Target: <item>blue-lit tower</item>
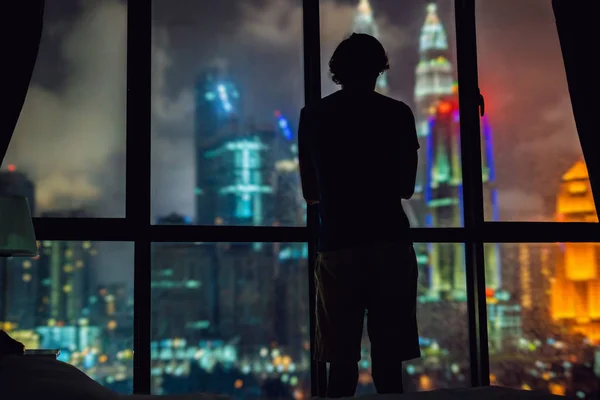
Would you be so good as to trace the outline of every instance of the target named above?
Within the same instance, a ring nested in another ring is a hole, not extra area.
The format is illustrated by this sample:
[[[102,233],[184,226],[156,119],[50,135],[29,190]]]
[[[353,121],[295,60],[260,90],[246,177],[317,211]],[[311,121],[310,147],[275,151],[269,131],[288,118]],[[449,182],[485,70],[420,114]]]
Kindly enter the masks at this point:
[[[274,182],[275,198],[275,224],[283,226],[298,226],[305,224],[305,213],[303,207],[305,203],[302,198],[297,151],[297,147],[294,134],[287,119],[280,111],[275,111],[276,128],[278,132],[271,145],[273,157],[275,178]]]
[[[424,226],[428,223],[425,219],[427,214],[424,202],[423,195],[427,173],[427,167],[424,155],[427,150],[427,138],[429,131],[429,118],[435,111],[438,103],[442,98],[453,94],[454,72],[450,59],[448,41],[445,29],[437,14],[437,5],[432,2],[427,5],[427,14],[422,28],[419,40],[419,61],[415,71],[416,75],[414,98],[415,107],[414,111],[421,150],[416,183],[415,194],[410,202],[415,212],[419,225]]]
[[[352,28],[352,33],[362,33],[370,35],[380,40],[380,36],[378,26],[375,21],[372,8],[368,0],[360,0],[359,4],[357,8]],[[389,92],[387,77],[387,73],[383,73],[378,79],[376,87],[376,91],[382,94],[387,95]]]
[[[443,26],[437,14],[437,6],[433,2],[427,5],[427,14],[420,38],[420,60],[416,70],[415,96],[417,127],[422,150],[420,159],[418,183],[422,191],[422,197],[425,208],[424,212],[417,208],[424,219],[424,225],[430,227],[452,227],[463,226],[463,208],[460,142],[460,120],[458,102],[458,87],[454,83],[454,69],[450,61],[447,37]],[[465,300],[466,286],[464,251],[462,244],[440,243],[428,244],[427,257],[428,257],[424,298],[431,300]],[[482,155],[485,213],[488,219],[497,219],[496,193],[493,184],[495,179],[492,136],[488,122],[485,118],[482,122]],[[501,285],[499,247],[495,244],[485,244],[486,287],[493,289],[499,289]]]
[[[268,147],[263,138],[275,135],[274,129],[258,130],[243,126],[239,120],[240,95],[235,85],[223,69],[211,68],[203,73],[196,86],[196,110],[195,127],[196,161],[196,219],[199,224],[254,225],[264,225],[267,206],[274,193],[270,181],[271,166],[265,162]]]

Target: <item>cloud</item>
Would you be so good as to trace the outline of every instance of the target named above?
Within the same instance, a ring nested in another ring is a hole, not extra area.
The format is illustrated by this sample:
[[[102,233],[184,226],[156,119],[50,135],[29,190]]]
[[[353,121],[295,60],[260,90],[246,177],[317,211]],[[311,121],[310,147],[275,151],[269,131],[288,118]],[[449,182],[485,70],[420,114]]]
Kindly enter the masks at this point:
[[[298,49],[298,60],[301,61],[303,36],[303,18],[301,1],[293,0],[268,0],[260,4],[248,3],[241,3],[241,22],[236,38],[245,46],[257,47],[264,51],[282,51],[286,52],[290,49]],[[338,89],[336,85],[329,79],[328,60],[335,48],[350,32],[356,11],[356,4],[340,4],[331,0],[320,1],[320,14],[321,62],[322,66],[321,73],[322,89],[324,96]],[[384,16],[375,16],[380,32],[380,39],[393,60],[394,54],[403,49],[409,42],[408,27],[400,27],[393,24]],[[290,71],[288,79],[293,79],[292,72],[297,78],[299,70]]]
[[[118,179],[108,179],[111,175],[124,172],[124,165],[113,165],[114,155],[124,151],[125,145],[126,66],[126,7],[115,0],[108,0],[101,2],[86,2],[80,16],[65,30],[60,43],[61,66],[68,76],[56,91],[51,91],[37,83],[36,76],[45,63],[55,61],[39,59],[23,110],[11,142],[5,162],[15,164],[36,182],[37,203],[40,210],[67,208],[103,204],[104,197],[121,203],[102,206],[105,216],[121,216],[124,212],[124,198],[115,199],[114,194],[124,188],[106,186],[105,182],[118,182]],[[52,31],[43,35],[41,47],[51,45],[51,37],[57,33]],[[50,2],[46,7],[51,7],[58,4]]]
[[[270,46],[288,48],[295,46],[302,40],[303,27],[302,26],[302,8],[300,2],[289,0],[269,0],[262,4],[255,4],[247,2],[241,2],[240,6],[241,16],[241,22],[239,30],[239,38],[245,42],[250,41]]]
[[[193,92],[191,88],[185,88],[172,97],[168,93],[167,77],[173,65],[172,57],[169,52],[170,45],[168,30],[163,27],[155,26],[153,30],[152,65],[152,194],[152,216],[165,215],[172,212],[177,212],[192,215],[194,210],[193,196],[194,180],[194,172],[193,109],[194,105]]]
[[[529,191],[525,188],[523,189],[503,189],[498,192],[498,203],[501,209],[501,220],[524,221],[536,221],[551,220],[545,217],[548,213],[547,207],[541,195],[537,193]]]

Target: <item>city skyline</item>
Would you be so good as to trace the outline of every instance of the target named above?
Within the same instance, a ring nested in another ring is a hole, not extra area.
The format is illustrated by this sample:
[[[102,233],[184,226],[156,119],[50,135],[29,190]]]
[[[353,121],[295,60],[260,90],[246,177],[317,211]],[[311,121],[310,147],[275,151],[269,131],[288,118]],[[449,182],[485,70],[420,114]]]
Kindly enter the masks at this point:
[[[297,82],[301,75],[287,58],[297,47],[299,0],[246,1],[231,16],[231,22],[211,43],[193,42],[190,29],[211,29],[198,23],[196,14],[181,14],[176,6],[169,14],[157,11],[154,42],[153,133],[153,168],[166,162],[171,166],[192,164],[182,176],[181,170],[161,170],[153,184],[165,179],[174,186],[165,192],[165,182],[153,188],[153,202],[166,201],[153,210],[152,221],[161,224],[304,225],[294,138]],[[229,393],[240,399],[257,394],[272,380],[297,400],[307,397],[309,379],[308,257],[306,243],[153,243],[151,261],[151,352],[152,393],[168,394],[197,390]],[[596,352],[599,302],[594,293],[599,286],[596,244],[515,244],[485,243],[484,248],[491,384],[582,396],[592,392],[587,361]],[[133,243],[40,241],[40,257],[5,259],[0,266],[8,272],[10,290],[8,328],[30,347],[55,347],[65,351],[60,356],[102,383],[122,392],[131,392],[133,320],[133,253]],[[323,52],[353,31],[371,32],[383,41],[398,38],[388,49],[393,63],[401,57],[402,76],[390,72],[379,83],[378,90],[413,105],[423,149],[421,161],[426,170],[414,199],[425,202],[415,213],[415,226],[449,227],[462,225],[462,182],[459,149],[460,132],[454,71],[450,2],[419,2],[419,30],[409,21],[404,31],[397,25],[418,8],[404,7],[405,14],[397,19],[398,3],[384,0],[322,1]],[[27,194],[34,202],[39,216],[106,216],[119,210],[117,202],[124,195],[123,150],[119,148],[118,128],[123,119],[106,122],[101,116],[123,106],[116,87],[124,82],[109,79],[116,69],[85,68],[85,63],[98,57],[85,40],[99,33],[104,18],[123,16],[124,2],[109,0],[82,5],[83,14],[71,14],[74,31],[63,23],[47,23],[48,42],[58,45],[65,31],[90,34],[69,37],[61,53],[78,67],[68,71],[73,78],[63,91],[60,81],[41,89],[34,83],[30,92],[34,109],[50,99],[55,113],[68,104],[75,110],[47,122],[50,131],[64,125],[75,132],[69,155],[60,159],[60,167],[82,161],[87,151],[78,149],[92,132],[114,130],[89,161],[69,178],[61,171],[50,169],[46,180],[11,163],[0,175],[3,193]],[[467,386],[469,366],[464,243],[415,243],[420,269],[418,313],[422,358],[406,363],[407,379],[419,390]],[[597,222],[584,161],[579,161],[558,172],[562,160],[535,178],[544,180],[556,174],[556,191],[544,193],[549,206],[533,209],[531,216],[554,220]],[[511,139],[518,154],[524,143],[501,135],[507,124],[506,91],[493,98],[482,126],[484,198],[487,216],[496,219],[495,189],[505,155],[491,144]],[[364,342],[360,364],[360,392],[373,390],[370,374],[369,345]],[[323,95],[335,89],[327,80],[326,56],[323,60]],[[123,49],[106,46],[98,50],[100,57],[119,54]],[[192,50],[203,55],[182,65],[180,55]],[[113,168],[94,172],[104,156],[113,161]],[[93,189],[104,179],[112,181],[112,192]],[[329,19],[332,11],[349,11],[352,18]],[[195,177],[194,185],[185,189],[176,178]],[[69,179],[75,179],[78,199],[68,192]],[[196,207],[196,216],[181,204],[183,197]],[[43,127],[43,119],[23,122],[26,127]],[[545,119],[557,129],[562,120],[555,115]],[[212,4],[202,9],[218,15],[221,6]],[[184,145],[189,154],[163,152]],[[235,39],[244,47],[222,47],[223,43]],[[286,71],[265,84],[264,78],[276,71]],[[84,87],[71,84],[79,79],[95,81]],[[563,292],[577,299],[571,303],[561,301]],[[61,14],[59,8],[50,9],[47,19]],[[256,52],[261,55],[255,66],[248,56]],[[49,158],[34,161],[49,168]],[[116,29],[113,38],[123,36],[124,29]],[[97,108],[110,100],[112,108]],[[171,26],[161,31],[160,23]]]
[[[40,210],[83,205],[94,208],[99,216],[124,216],[124,203],[125,17],[126,9],[122,1],[93,2],[82,8],[69,3],[49,3],[41,51],[28,98],[3,166],[14,164],[37,182]],[[253,108],[247,112],[266,123],[276,108],[282,110],[294,127],[302,101],[301,9],[299,1],[273,0],[265,2],[247,1],[226,9],[227,2],[201,7],[203,12],[172,7],[155,0],[153,115],[153,216],[177,212],[193,216],[193,200],[186,193],[193,189],[193,155],[188,151],[193,131],[191,97],[196,74],[200,66],[217,58],[228,60],[244,93],[261,93],[252,97]],[[523,1],[515,9],[498,2],[478,3],[478,32],[481,87],[485,96],[489,113],[493,115],[501,219],[551,219],[552,195],[558,187],[560,176],[581,154],[571,112],[551,9],[533,1]],[[391,67],[388,76],[391,95],[412,105],[413,72],[418,58],[416,38],[423,18],[423,3],[410,2],[400,10],[395,2],[372,0],[371,4],[378,23],[382,41],[390,53]],[[336,88],[329,80],[325,63],[334,47],[347,33],[356,5],[354,1],[340,2],[322,1],[322,24],[323,94]],[[454,47],[452,12],[449,1],[439,1],[441,18],[446,21],[452,52]],[[500,26],[507,23],[514,27],[508,34],[522,36],[521,41],[508,41]],[[519,68],[508,70],[501,65],[512,64],[505,58],[519,55]],[[200,40],[211,28],[217,32],[216,39],[209,42]],[[538,67],[546,71],[546,80],[531,76]],[[254,64],[243,62],[251,52],[260,55]],[[33,140],[48,150],[40,154],[29,144]],[[74,148],[80,149],[68,157],[62,157],[61,149]],[[526,95],[516,95],[516,87],[529,88]],[[224,19],[229,22],[220,28],[212,22]],[[86,92],[98,93],[89,99],[79,96]],[[200,24],[203,15],[211,14],[210,20]]]

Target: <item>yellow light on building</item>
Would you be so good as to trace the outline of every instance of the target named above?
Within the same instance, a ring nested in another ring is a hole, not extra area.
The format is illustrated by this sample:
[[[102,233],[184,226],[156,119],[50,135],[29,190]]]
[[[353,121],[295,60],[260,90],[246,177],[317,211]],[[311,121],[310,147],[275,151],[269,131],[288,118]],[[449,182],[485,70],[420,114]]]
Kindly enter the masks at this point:
[[[112,320],[107,323],[107,327],[109,330],[113,330],[116,329],[117,325],[116,321],[114,320]]]
[[[239,379],[237,379],[234,383],[234,387],[237,389],[241,389],[243,386],[243,380]]]
[[[420,389],[425,391],[433,389],[432,388],[432,383],[430,378],[426,375],[421,375],[419,379],[419,383]]]
[[[551,394],[555,395],[564,396],[566,392],[566,389],[564,385],[556,383],[549,383],[548,388]]]
[[[551,314],[554,321],[569,327],[570,331],[581,333],[593,342],[600,341],[600,276],[598,255],[600,251],[600,246],[595,243],[564,243],[556,246],[558,257],[554,275],[551,280]],[[580,160],[573,165],[563,176],[557,199],[556,214],[557,220],[567,222],[594,222],[598,221],[587,168],[584,161]],[[564,388],[558,384],[550,384],[548,389],[564,393]]]
[[[30,282],[32,278],[31,274],[27,273],[25,273],[24,275],[23,273],[22,280],[27,283],[28,282]]]
[[[361,371],[361,372],[359,375],[359,383],[363,385],[367,385],[373,382],[371,374],[365,371]]]

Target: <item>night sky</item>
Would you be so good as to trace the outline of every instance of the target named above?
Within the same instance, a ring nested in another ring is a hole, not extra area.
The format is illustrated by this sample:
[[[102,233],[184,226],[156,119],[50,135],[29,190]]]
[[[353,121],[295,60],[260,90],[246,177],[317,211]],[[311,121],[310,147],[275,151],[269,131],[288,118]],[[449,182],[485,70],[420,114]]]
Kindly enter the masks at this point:
[[[126,3],[115,0],[90,1],[48,0],[43,41],[29,94],[3,166],[13,162],[36,182],[39,209],[85,206],[101,216],[124,216],[124,196]],[[197,74],[205,65],[218,61],[228,64],[243,96],[243,114],[255,121],[270,123],[274,109],[280,109],[295,124],[303,99],[301,0],[154,0],[153,115],[153,215],[175,211],[193,215],[192,90]],[[550,0],[479,0],[477,12],[480,86],[487,101],[487,110],[494,135],[501,219],[551,219],[560,176],[581,154],[573,119]],[[425,17],[425,0],[370,0],[392,63],[389,75],[392,96],[412,104],[419,31]],[[325,66],[336,44],[348,33],[357,1],[322,1],[321,21],[324,95],[336,89],[328,79]],[[440,14],[454,46],[452,2],[439,1]]]

